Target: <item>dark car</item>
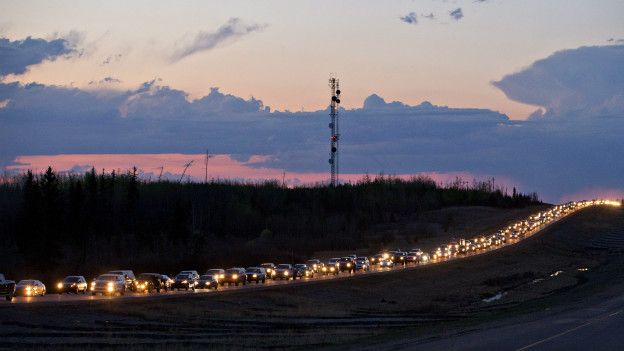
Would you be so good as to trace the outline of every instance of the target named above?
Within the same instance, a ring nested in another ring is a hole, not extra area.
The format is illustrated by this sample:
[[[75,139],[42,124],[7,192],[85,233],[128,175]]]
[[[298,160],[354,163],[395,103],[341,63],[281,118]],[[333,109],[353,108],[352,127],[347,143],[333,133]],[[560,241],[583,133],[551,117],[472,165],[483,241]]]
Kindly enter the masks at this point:
[[[15,296],[15,285],[16,287],[15,281],[10,280],[6,280],[6,279],[4,275],[0,273],[0,296],[4,296],[7,301],[12,301],[14,296]]]
[[[209,269],[203,274],[206,275],[211,275],[215,278],[216,278],[220,285],[223,285],[224,283],[223,281],[225,277],[225,270],[223,269]]]
[[[325,263],[322,263],[321,266],[321,274],[325,275],[329,275],[329,274],[333,275],[337,275],[339,272],[336,264],[334,263],[329,262]]]
[[[247,280],[246,279],[246,273],[244,268],[233,267],[235,268],[226,269],[225,274],[224,283],[227,283],[228,285],[235,284],[237,287],[239,284],[246,285]]]
[[[371,266],[370,263],[370,262],[367,257],[357,257],[355,260],[355,269],[358,270],[365,271],[369,271]]]
[[[306,265],[312,269],[315,273],[319,273],[321,270],[321,261],[317,259],[311,259],[306,262]]]
[[[150,293],[154,290],[159,294],[161,290],[166,290],[166,284],[163,280],[161,274],[157,273],[141,273],[137,278],[136,282],[136,286],[135,290],[138,292],[145,292]]]
[[[263,263],[259,266],[266,270],[266,274],[268,279],[274,279],[276,275],[276,265],[272,263]]]
[[[353,258],[349,257],[341,257],[338,263],[338,268],[340,272],[346,271],[351,273],[355,271],[355,262]]]
[[[135,283],[136,279],[134,274],[132,270],[116,270],[108,272],[108,274],[116,274],[121,275],[124,277],[126,290],[135,291],[136,284]]]
[[[406,259],[407,255],[407,253],[400,251],[391,251],[390,254],[390,260],[392,260],[395,265],[406,265],[407,263]]]
[[[292,265],[288,264],[281,264],[277,265],[275,270],[276,272],[275,279],[284,279],[288,280],[290,279],[294,279],[294,271]]]
[[[191,274],[187,273],[181,273],[176,276],[171,286],[172,290],[179,290],[183,289],[187,291],[190,290],[194,291],[197,284],[198,278]]]
[[[260,267],[248,267],[246,270],[246,276],[247,282],[251,282],[253,281],[257,284],[260,282],[265,283],[267,278],[266,271],[264,268]]]
[[[198,281],[197,289],[212,289],[217,290],[219,285],[219,275],[206,274],[201,276],[200,277]]]
[[[295,271],[295,275],[294,273],[295,278],[312,278],[314,275],[314,271],[312,268],[305,264],[295,264],[293,267]]]
[[[83,276],[66,276],[63,281],[57,284],[57,290],[59,294],[68,293],[77,293],[75,294],[81,293],[86,294],[88,291],[88,284],[86,280]]]
[[[15,290],[15,296],[28,296],[26,297],[35,296],[44,296],[46,293],[46,287],[41,281],[37,280],[22,280],[17,283]]]

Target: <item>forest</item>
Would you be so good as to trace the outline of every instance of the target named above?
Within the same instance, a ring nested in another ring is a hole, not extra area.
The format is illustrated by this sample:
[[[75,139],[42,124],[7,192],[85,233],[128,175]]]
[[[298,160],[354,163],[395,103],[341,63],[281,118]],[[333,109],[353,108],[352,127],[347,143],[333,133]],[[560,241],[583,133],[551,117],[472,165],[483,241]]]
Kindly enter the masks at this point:
[[[536,194],[508,193],[490,181],[469,183],[461,179],[446,185],[440,185],[426,177],[415,177],[407,180],[389,176],[366,177],[359,182],[331,187],[322,184],[298,187],[286,187],[276,181],[245,183],[219,180],[205,183],[142,180],[138,177],[136,168],[121,174],[92,171],[77,175],[58,174],[51,167],[43,174],[28,173],[4,179],[0,184],[0,271],[12,277],[32,276],[44,279],[72,274],[82,274],[88,277],[112,269],[131,269],[142,271],[174,272],[181,269],[204,270],[208,268],[256,264],[262,261],[291,262],[303,260],[319,250],[352,250],[366,248],[374,249],[390,242],[392,238],[370,236],[377,225],[391,224],[426,211],[451,206],[489,206],[507,208],[523,207],[540,203]]]

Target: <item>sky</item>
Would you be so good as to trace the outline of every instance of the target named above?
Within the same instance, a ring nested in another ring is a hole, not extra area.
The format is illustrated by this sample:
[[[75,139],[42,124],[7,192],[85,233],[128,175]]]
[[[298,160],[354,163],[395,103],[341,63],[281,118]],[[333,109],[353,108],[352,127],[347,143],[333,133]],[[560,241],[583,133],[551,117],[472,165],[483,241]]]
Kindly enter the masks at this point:
[[[14,40],[30,36],[44,38],[67,36],[74,31],[82,41],[83,56],[43,63],[16,79],[22,82],[67,85],[89,88],[89,83],[112,77],[120,81],[114,88],[128,89],[158,77],[166,84],[189,93],[191,97],[204,96],[213,86],[243,98],[256,97],[274,109],[297,111],[303,109],[310,111],[325,108],[326,80],[329,72],[339,73],[349,97],[343,107],[358,107],[371,92],[410,104],[426,101],[457,107],[479,107],[500,111],[515,119],[525,119],[536,107],[510,100],[490,83],[558,50],[588,45],[606,44],[608,39],[624,37],[624,1],[534,0],[512,1],[505,0],[337,1],[109,1],[103,2],[77,1],[35,1],[22,0],[0,2],[0,34]],[[174,58],[175,52],[201,33],[213,33],[232,19],[238,19],[241,26],[256,26],[255,30],[231,38],[211,49],[200,50],[181,59]],[[404,23],[400,18],[414,12],[417,24]],[[448,14],[459,8],[464,16],[457,20]],[[424,17],[432,13],[435,19]]]
[[[340,78],[342,93],[340,161],[345,181],[367,174],[430,175],[442,183],[456,177],[497,178],[504,187],[516,186],[524,192],[537,191],[545,200],[554,202],[602,195],[624,196],[623,163],[620,156],[624,148],[624,1],[526,0],[318,1],[145,1],[96,3],[83,1],[4,1],[0,3],[0,167],[10,172],[44,168],[47,163],[60,170],[113,169],[138,165],[148,178],[162,165],[176,179],[188,159],[196,160],[189,172],[195,179],[203,179],[201,154],[208,148],[216,156],[212,177],[247,179],[285,178],[292,185],[322,180],[328,166],[328,78],[331,72]]]

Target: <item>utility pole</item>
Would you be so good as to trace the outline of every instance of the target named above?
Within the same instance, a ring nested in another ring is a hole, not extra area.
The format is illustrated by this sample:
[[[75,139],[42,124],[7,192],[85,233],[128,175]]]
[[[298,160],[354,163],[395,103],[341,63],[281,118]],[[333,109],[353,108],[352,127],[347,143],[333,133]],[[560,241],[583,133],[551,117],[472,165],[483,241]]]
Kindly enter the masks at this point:
[[[208,148],[206,151],[205,160],[205,178],[204,183],[208,183],[208,167],[209,159],[213,157],[214,156],[210,155]]]

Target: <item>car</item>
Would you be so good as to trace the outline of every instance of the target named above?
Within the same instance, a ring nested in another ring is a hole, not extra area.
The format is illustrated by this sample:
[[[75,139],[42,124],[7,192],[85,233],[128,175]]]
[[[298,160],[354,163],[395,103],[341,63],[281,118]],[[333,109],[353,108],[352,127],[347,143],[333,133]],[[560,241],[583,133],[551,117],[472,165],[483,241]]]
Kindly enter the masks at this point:
[[[35,296],[45,296],[46,292],[46,287],[41,281],[37,280],[27,279],[29,280],[22,280],[17,283],[15,289],[15,296],[28,296],[26,297]]]
[[[295,273],[293,268],[292,265],[288,264],[278,264],[275,269],[276,273],[275,279],[287,279],[285,280],[293,279],[294,281],[294,273]]]
[[[261,283],[265,283],[267,278],[266,271],[264,268],[260,267],[249,267],[245,269],[246,278],[247,282],[254,282],[257,284],[261,282]]]
[[[137,277],[135,291],[140,292],[144,292],[151,293],[154,289],[158,294],[162,290],[166,290],[166,284],[163,280],[161,274],[157,273],[142,273]]]
[[[238,267],[234,267],[226,270],[225,273],[224,283],[227,283],[228,285],[235,284],[235,286],[238,286],[239,284],[246,285],[247,282],[245,269],[243,268]]]
[[[315,273],[319,273],[321,268],[321,261],[318,259],[311,259],[307,261],[306,260],[306,265],[311,268],[314,272]]]
[[[108,274],[116,274],[121,275],[124,277],[126,290],[134,291],[136,286],[135,287],[136,283],[135,284],[136,279],[134,274],[132,270],[116,270],[112,271],[109,271]]]
[[[7,302],[8,301],[12,301],[14,296],[15,296],[15,285],[16,287],[15,281],[11,280],[7,280],[4,275],[0,273],[0,296],[4,296]]]
[[[197,289],[212,289],[217,290],[219,285],[219,276],[216,274],[205,274],[201,276],[200,277],[198,281]]]
[[[72,292],[77,294],[80,293],[86,294],[88,291],[88,284],[86,280],[83,276],[66,276],[62,282],[57,283],[57,290],[59,294],[68,293]]]
[[[407,254],[406,253],[399,250],[395,250],[397,251],[392,251],[388,254],[390,254],[390,259],[396,264],[400,264],[405,265],[406,263],[406,258]]]
[[[196,287],[197,283],[199,277],[197,277],[190,273],[179,273],[175,278],[171,286],[172,291],[177,289],[179,291],[183,289],[187,291],[190,290],[194,291]]]
[[[295,279],[300,278],[312,278],[314,275],[314,271],[312,268],[305,264],[296,264],[293,266],[294,272],[295,270],[294,275]]]
[[[225,277],[225,270],[223,269],[209,269],[203,274],[206,275],[211,275],[215,278],[216,278],[220,285],[223,285],[224,283],[223,281]]]
[[[371,266],[372,265],[380,264],[379,263],[380,261],[384,259],[384,257],[383,253],[378,253],[380,254],[373,255],[370,259]]]
[[[259,266],[266,270],[267,278],[274,279],[276,275],[275,268],[276,270],[276,265],[272,263],[263,263]]]
[[[355,270],[368,271],[369,271],[371,266],[370,263],[370,262],[367,257],[357,257],[355,260]]]
[[[92,295],[96,295],[99,293],[103,295],[113,295],[115,294],[124,295],[126,290],[126,280],[124,276],[119,274],[109,274],[111,273],[98,276],[91,284],[90,291]]]
[[[394,267],[394,261],[393,261],[390,259],[382,259],[379,263],[379,267],[384,268],[390,268]]]
[[[329,263],[321,263],[321,274],[326,275],[330,274],[335,275],[337,275],[339,272],[336,266],[336,264],[334,264],[327,262]]]
[[[346,256],[339,259],[338,267],[339,271],[346,271],[350,273],[354,272],[355,270],[355,263],[353,258],[349,256]]]

